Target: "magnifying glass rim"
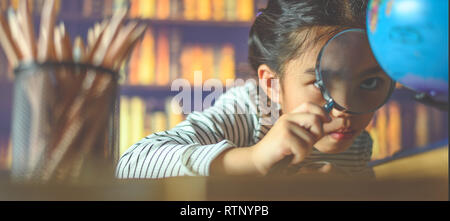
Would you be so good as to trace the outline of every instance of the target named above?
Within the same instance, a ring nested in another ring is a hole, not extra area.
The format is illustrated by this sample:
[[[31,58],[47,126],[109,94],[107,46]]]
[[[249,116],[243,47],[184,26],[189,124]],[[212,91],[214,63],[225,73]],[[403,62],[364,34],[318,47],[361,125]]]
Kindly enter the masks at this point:
[[[327,103],[326,106],[330,106],[329,111],[336,109],[343,112],[356,115],[361,114],[371,113],[377,110],[383,106],[390,98],[395,88],[396,81],[391,78],[392,83],[388,95],[384,101],[378,106],[373,110],[365,112],[356,112],[350,111],[340,105],[333,99],[325,86],[323,77],[320,69],[320,65],[323,54],[325,49],[330,43],[332,41],[338,37],[348,32],[359,32],[364,34],[368,33],[364,29],[356,28],[350,28],[342,31],[338,33],[331,38],[326,43],[322,48],[318,56],[315,69],[316,81],[315,85],[319,88],[324,98]]]

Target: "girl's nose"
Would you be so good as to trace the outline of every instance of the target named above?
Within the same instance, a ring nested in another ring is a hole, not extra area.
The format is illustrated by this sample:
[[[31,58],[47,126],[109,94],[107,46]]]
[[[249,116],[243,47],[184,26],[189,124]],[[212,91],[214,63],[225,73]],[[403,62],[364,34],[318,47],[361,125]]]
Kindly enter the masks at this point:
[[[335,108],[334,108],[330,111],[330,115],[335,118],[341,118],[348,117],[352,114],[346,113],[348,112],[338,110]]]

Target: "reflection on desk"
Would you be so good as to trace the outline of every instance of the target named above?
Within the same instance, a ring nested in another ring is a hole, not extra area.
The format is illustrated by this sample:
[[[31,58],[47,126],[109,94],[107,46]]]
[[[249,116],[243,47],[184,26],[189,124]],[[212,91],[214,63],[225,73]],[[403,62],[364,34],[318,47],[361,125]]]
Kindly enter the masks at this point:
[[[14,186],[6,184],[1,185],[0,200],[39,201],[167,201],[288,201],[319,201],[388,200],[402,201],[413,200],[448,200],[448,180],[442,179],[415,179],[374,181],[342,179],[336,179],[325,176],[306,176],[292,178],[282,177],[270,179],[266,178],[221,178],[189,177],[150,181],[115,181],[112,185],[100,186],[25,186]]]
[[[439,147],[430,151],[425,152],[404,157],[391,161],[382,164],[375,167],[374,168],[378,180],[394,178],[409,178],[432,177],[437,178],[448,179],[448,145],[443,147]]]
[[[155,180],[116,180],[106,181],[102,184],[78,186],[69,186],[47,185],[43,186],[19,185],[11,185],[8,181],[8,176],[4,174],[0,181],[0,200],[78,201],[351,201],[355,200],[372,201],[384,200],[405,201],[411,200],[440,201],[448,201],[448,147],[430,152],[405,158],[375,167],[379,180],[368,180],[328,175],[305,175],[293,177],[268,177],[260,178],[238,177],[184,177]]]

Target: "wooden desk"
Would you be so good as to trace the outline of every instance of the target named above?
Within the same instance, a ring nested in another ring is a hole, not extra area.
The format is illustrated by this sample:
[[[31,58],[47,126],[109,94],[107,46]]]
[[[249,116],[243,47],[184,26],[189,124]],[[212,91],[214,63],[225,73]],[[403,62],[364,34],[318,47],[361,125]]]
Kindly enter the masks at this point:
[[[113,184],[104,186],[65,187],[61,186],[13,186],[5,184],[1,185],[0,197],[1,201],[94,201],[202,201],[206,200],[219,201],[333,201],[361,200],[366,201],[390,200],[399,201],[417,200],[448,201],[448,179],[416,179],[369,181],[331,179],[327,177],[304,177],[299,178],[256,179],[242,178],[201,178],[197,177],[185,178],[178,178],[156,181],[135,181],[117,182]]]
[[[0,200],[38,200],[46,201],[50,200],[85,201],[200,201],[208,200],[233,201],[339,201],[359,200],[368,201],[388,200],[401,201],[417,200],[434,201],[448,201],[448,147],[431,152],[394,161],[375,169],[380,178],[376,180],[363,180],[351,179],[326,175],[312,175],[297,177],[250,178],[246,177],[235,178],[225,177],[185,177],[160,180],[113,180],[102,185],[80,186],[65,187],[61,186],[14,186],[9,184],[4,177],[0,185]]]
[[[441,147],[431,151],[419,154],[414,155],[396,160],[374,167],[375,172],[378,180],[390,179],[395,178],[399,179],[400,178],[404,179],[425,177],[440,178],[448,179],[448,166],[449,168],[448,159],[448,146],[446,147]]]

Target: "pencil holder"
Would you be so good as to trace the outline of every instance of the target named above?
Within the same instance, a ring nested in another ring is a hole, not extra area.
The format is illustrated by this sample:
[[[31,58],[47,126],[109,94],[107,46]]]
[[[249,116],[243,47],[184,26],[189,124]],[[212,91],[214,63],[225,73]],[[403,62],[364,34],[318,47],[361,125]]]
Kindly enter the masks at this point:
[[[21,183],[44,184],[50,183],[65,184],[73,184],[94,183],[111,180],[114,176],[114,169],[119,156],[117,127],[118,119],[117,108],[118,102],[118,74],[113,71],[85,64],[65,63],[31,63],[15,68],[15,72],[12,136],[13,145],[11,179],[13,183]]]

